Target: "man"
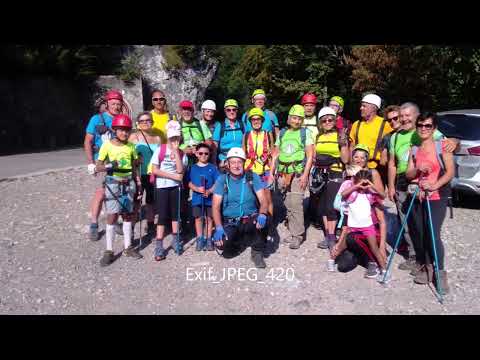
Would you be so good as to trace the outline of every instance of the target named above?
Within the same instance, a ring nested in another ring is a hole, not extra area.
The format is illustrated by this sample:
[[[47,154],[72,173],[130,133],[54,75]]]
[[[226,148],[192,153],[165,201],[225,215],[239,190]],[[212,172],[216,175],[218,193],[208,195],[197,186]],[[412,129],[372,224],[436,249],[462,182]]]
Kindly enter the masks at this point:
[[[212,210],[214,222],[216,226],[213,239],[217,247],[223,247],[222,255],[226,258],[232,258],[240,252],[248,239],[252,240],[251,251],[251,259],[257,268],[266,268],[263,252],[266,244],[266,238],[262,230],[265,226],[267,221],[267,203],[264,192],[264,185],[260,178],[257,174],[243,171],[246,158],[244,151],[240,148],[235,147],[230,149],[226,157],[228,172],[217,179],[213,193]]]
[[[389,123],[392,128],[392,132],[391,132],[383,137],[380,147],[382,152],[381,151],[380,165],[384,166],[388,166],[390,140],[394,133],[401,129],[400,114],[400,106],[396,105],[390,105],[385,108],[384,113],[384,119]],[[388,181],[383,181],[386,183]]]
[[[84,149],[88,163],[88,172],[92,177],[92,185],[95,186],[95,193],[91,203],[91,220],[89,232],[89,238],[93,241],[98,241],[98,220],[105,194],[103,183],[105,177],[105,173],[95,173],[96,160],[98,159],[99,151],[103,143],[110,140],[114,135],[111,129],[112,121],[114,116],[120,114],[123,104],[123,96],[118,90],[110,90],[105,94],[104,99],[106,102],[106,111],[102,112],[91,117],[87,126],[84,141]],[[119,235],[123,233],[117,223],[116,230]]]
[[[167,143],[166,129],[166,125],[170,119],[169,118],[167,102],[165,95],[161,90],[156,89],[151,92],[152,102],[153,108],[151,112],[153,121],[153,125],[152,127],[154,134],[161,137],[162,143]]]
[[[223,121],[217,123],[214,130],[213,139],[217,150],[219,171],[224,171],[226,161],[226,157],[229,150],[234,147],[242,147],[243,136],[245,133],[245,127],[244,122],[238,119],[238,102],[234,99],[227,99],[224,105],[224,109],[226,117]]]
[[[391,136],[389,150],[390,156],[388,164],[388,195],[391,201],[395,202],[401,223],[403,222],[411,199],[407,191],[409,182],[406,177],[409,156],[412,145],[420,145],[420,140],[416,131],[415,132],[416,121],[420,113],[418,106],[411,102],[406,102],[399,107],[401,128]],[[415,272],[420,267],[416,260],[415,240],[410,236],[409,227],[409,223],[406,224],[404,236],[408,246],[408,259],[403,263],[399,265],[399,269]],[[445,139],[445,150],[452,153],[456,148],[458,144],[458,139]],[[433,135],[435,140],[439,140],[444,138],[443,134],[437,130]],[[388,118],[394,118],[394,112],[387,113]]]
[[[274,150],[272,156],[272,165],[271,176],[277,174],[278,176],[278,186],[285,198],[285,206],[287,211],[288,227],[291,236],[283,241],[291,244],[288,246],[292,249],[298,249],[303,241],[303,236],[305,231],[304,222],[304,213],[303,202],[305,190],[307,186],[312,165],[314,153],[314,140],[309,129],[301,127],[305,114],[303,106],[296,104],[290,109],[288,119],[288,128],[282,129],[276,141]]]
[[[216,105],[214,101],[210,100],[207,100],[202,103],[201,109],[202,111],[202,117],[201,121],[206,125],[212,134],[213,134],[215,127],[216,123],[214,117],[216,110]],[[210,162],[216,165],[216,159],[217,159],[215,146],[210,146],[211,150]],[[213,140],[210,145],[214,145]]]
[[[354,122],[350,131],[350,151],[358,144],[364,144],[370,149],[368,166],[370,169],[379,167],[380,156],[381,154],[380,147],[383,136],[391,132],[392,128],[389,123],[377,114],[381,106],[381,100],[379,96],[375,94],[369,94],[363,97],[360,108],[361,115],[361,119]],[[386,172],[386,169],[376,169],[380,172]]]
[[[312,93],[307,93],[301,97],[301,104],[304,108],[305,116],[302,127],[308,128],[311,132],[314,139],[316,139],[318,132],[317,118],[315,114],[316,109],[317,99],[316,95]]]
[[[274,134],[275,140],[278,136],[279,132],[279,124],[277,116],[274,112],[265,108],[266,99],[266,95],[264,90],[260,89],[256,89],[252,94],[252,104],[256,107],[264,111],[265,115],[265,120],[262,126],[262,130],[264,130],[273,134]],[[248,112],[245,112],[242,116],[242,120],[245,125],[246,131],[251,131],[252,129],[250,122],[248,120]]]
[[[338,96],[334,96],[330,98],[328,106],[333,109],[337,113],[336,124],[337,129],[342,131],[345,135],[347,135],[350,129],[350,121],[341,115],[342,111],[343,113],[344,105],[344,100],[342,97]]]

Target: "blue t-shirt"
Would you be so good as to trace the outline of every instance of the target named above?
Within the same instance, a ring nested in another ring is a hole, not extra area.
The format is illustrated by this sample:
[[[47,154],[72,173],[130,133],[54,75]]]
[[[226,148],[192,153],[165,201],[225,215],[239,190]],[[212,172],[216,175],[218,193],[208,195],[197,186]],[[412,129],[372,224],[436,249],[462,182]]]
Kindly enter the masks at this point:
[[[158,148],[159,144],[154,143],[152,144],[148,144],[144,142],[138,142],[134,145],[137,151],[143,158],[143,163],[139,166],[141,166],[141,175],[146,175],[148,167],[151,161],[152,156],[156,149]]]
[[[103,134],[99,134],[96,129],[97,125],[102,124],[100,114],[96,114],[91,117],[88,124],[86,129],[86,133],[93,135],[94,137],[93,141],[96,148],[94,151],[94,160],[97,160],[99,150],[102,144],[107,141],[111,139],[113,134],[112,135],[111,130]],[[107,112],[102,112],[104,123],[110,130],[112,123],[113,117]]]
[[[228,176],[227,188],[228,190],[224,192],[227,175],[223,174],[217,180],[215,184],[214,194],[223,196],[222,211],[224,217],[234,218],[242,216],[248,216],[258,211],[256,203],[256,195],[250,190],[250,186],[246,181],[245,173],[241,179],[236,179],[229,175]],[[253,190],[256,192],[266,187],[264,183],[257,174],[253,173]],[[243,193],[243,202],[242,199],[242,191]]]
[[[201,177],[204,176],[205,178],[206,184],[205,188],[208,189],[212,187],[220,174],[216,166],[210,163],[205,166],[200,166],[197,164],[192,165],[187,175],[187,182],[192,182],[196,186],[202,186],[202,181]],[[201,206],[202,200],[202,195],[194,191],[193,190],[192,195],[191,206]],[[209,197],[205,199],[204,205],[208,206],[212,206],[212,194]]]
[[[279,126],[279,124],[278,119],[276,114],[270,110],[264,109],[263,112],[264,110],[265,117],[261,129],[266,131],[269,132],[274,132],[274,128],[272,126],[280,127]],[[245,128],[246,132],[254,130],[252,129],[251,123],[248,119],[247,116],[247,112],[246,112],[242,115],[242,119],[245,125]],[[274,124],[273,126],[272,124],[272,120]]]
[[[238,122],[242,120],[237,120],[235,124],[235,130],[230,128],[230,120],[226,119],[224,120],[225,128],[224,135],[222,139],[220,139],[221,127],[221,122],[217,122],[215,126],[214,132],[212,137],[213,141],[218,142],[219,146],[219,156],[218,154],[220,160],[225,160],[227,152],[233,147],[242,147],[242,142],[243,134],[241,130],[240,122]]]

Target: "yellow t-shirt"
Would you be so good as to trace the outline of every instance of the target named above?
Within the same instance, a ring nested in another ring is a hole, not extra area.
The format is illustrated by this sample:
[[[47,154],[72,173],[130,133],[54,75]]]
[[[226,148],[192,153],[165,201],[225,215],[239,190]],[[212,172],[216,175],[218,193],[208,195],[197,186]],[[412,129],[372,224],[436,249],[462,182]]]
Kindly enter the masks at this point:
[[[373,154],[377,142],[377,138],[380,130],[381,125],[384,119],[378,115],[369,122],[361,121],[361,125],[359,130],[358,139],[358,143],[368,146],[370,151],[370,155],[369,159],[379,161],[380,159],[381,151],[377,151],[375,159],[373,159]],[[350,133],[350,137],[353,146],[357,145],[355,137],[358,125],[359,125],[360,121],[358,120],[353,123]],[[393,130],[388,122],[386,122],[383,130],[382,137],[389,133]],[[373,161],[369,161],[368,166],[370,168],[377,168],[377,162]]]
[[[161,138],[162,143],[166,143],[167,141],[166,130],[166,126],[169,120],[169,115],[168,113],[160,114],[156,113],[153,109],[151,112],[153,120],[152,130],[153,129],[154,130],[154,134],[160,136]]]
[[[315,150],[317,155],[327,155],[336,158],[340,159],[340,150],[338,142],[338,135],[337,131],[327,133],[323,134],[317,137],[316,141]],[[329,167],[333,171],[342,171],[342,168],[340,164],[334,164]]]
[[[106,161],[110,162],[115,161],[118,163],[118,169],[127,170],[131,171],[119,172],[113,172],[113,176],[118,177],[128,177],[132,175],[132,161],[138,159],[138,154],[135,148],[135,144],[129,142],[121,146],[116,146],[110,141],[103,143],[100,149],[99,153],[98,160],[102,161]]]
[[[262,158],[263,152],[264,137],[267,136],[267,144],[272,145],[269,144],[268,133],[265,131],[263,131],[258,134],[254,131],[251,131],[249,137],[251,137],[251,142],[253,145],[253,149],[251,149],[249,139],[245,139],[246,143],[246,147],[247,159],[245,163],[245,169],[251,169],[255,173],[259,175],[263,175],[265,171],[271,170],[267,159],[265,165]],[[256,148],[256,160],[253,161],[253,167],[251,167],[252,160],[249,157],[249,151],[255,151]],[[267,149],[268,151],[271,149]]]

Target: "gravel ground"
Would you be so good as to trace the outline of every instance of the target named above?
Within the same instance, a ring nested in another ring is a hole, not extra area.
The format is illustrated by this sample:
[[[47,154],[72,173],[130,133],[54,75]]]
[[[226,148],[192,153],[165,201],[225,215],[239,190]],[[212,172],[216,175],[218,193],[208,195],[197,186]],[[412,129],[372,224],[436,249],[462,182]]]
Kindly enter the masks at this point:
[[[268,245],[272,252],[266,260],[268,268],[262,271],[251,267],[249,249],[236,258],[230,260],[222,259],[214,252],[195,252],[193,247],[186,246],[186,251],[180,258],[171,251],[165,261],[158,263],[153,260],[153,246],[148,244],[141,252],[146,257],[142,260],[120,257],[109,267],[101,268],[98,263],[105,246],[104,237],[98,242],[87,241],[90,193],[84,168],[47,174],[10,181],[0,182],[0,194],[3,205],[0,210],[0,314],[479,314],[480,255],[473,251],[477,246],[480,214],[477,204],[476,209],[455,209],[455,219],[446,218],[442,233],[447,255],[446,262],[451,290],[443,305],[437,301],[433,288],[414,284],[408,273],[396,269],[402,260],[398,255],[394,261],[393,280],[385,287],[375,281],[363,278],[364,269],[359,267],[348,274],[326,272],[327,251],[315,247],[321,232],[309,227],[306,241],[299,250],[291,250],[284,245]],[[122,251],[122,237],[117,236],[114,245],[116,253]],[[280,225],[277,232],[284,234],[284,227]],[[227,271],[227,277],[222,281],[223,271]]]

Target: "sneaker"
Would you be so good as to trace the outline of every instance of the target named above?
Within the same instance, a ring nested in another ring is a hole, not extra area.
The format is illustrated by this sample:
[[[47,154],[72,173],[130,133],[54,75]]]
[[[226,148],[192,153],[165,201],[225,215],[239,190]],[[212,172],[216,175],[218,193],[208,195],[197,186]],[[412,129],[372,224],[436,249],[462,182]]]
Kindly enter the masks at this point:
[[[379,271],[378,266],[376,262],[368,262],[368,266],[364,276],[366,277],[364,278],[376,278],[379,273]]]
[[[113,251],[107,250],[106,250],[100,260],[100,266],[104,267],[109,265],[113,262],[114,258],[114,254]]]
[[[391,280],[392,276],[391,277],[391,272],[387,274],[386,278],[385,275],[386,271],[387,273],[386,269],[380,269],[377,277],[377,281],[381,283],[383,282],[384,277],[385,277],[385,283],[387,283]]]
[[[262,251],[256,251],[252,249],[251,254],[251,258],[256,268],[266,268],[266,264],[264,260],[264,257]]]
[[[325,237],[324,239],[320,241],[317,243],[317,247],[321,249],[328,249],[328,241]]]
[[[136,249],[131,246],[129,247],[123,251],[123,255],[129,257],[131,257],[135,259],[140,259],[144,257],[136,250]]]
[[[116,223],[115,226],[115,231],[117,235],[123,235],[123,225],[118,223]]]
[[[209,251],[214,251],[214,247],[213,240],[210,238],[208,238],[206,242],[206,247],[203,249]]]
[[[415,269],[416,259],[415,257],[409,257],[405,262],[401,263],[398,267],[398,269],[403,270],[408,270],[413,271],[411,270]]]
[[[197,251],[201,251],[203,250],[205,245],[204,244],[204,240],[203,236],[201,236],[196,238],[196,246],[195,250]]]
[[[171,246],[174,250],[177,255],[181,255],[183,252],[183,245],[181,236],[177,243],[177,234],[174,234],[172,233],[173,240],[171,244]]]
[[[154,257],[155,261],[160,261],[166,259],[166,253],[165,249],[161,246],[157,244],[154,251]]]
[[[89,235],[89,239],[92,241],[98,241],[99,238],[98,225],[97,223],[92,223],[90,224]]]

